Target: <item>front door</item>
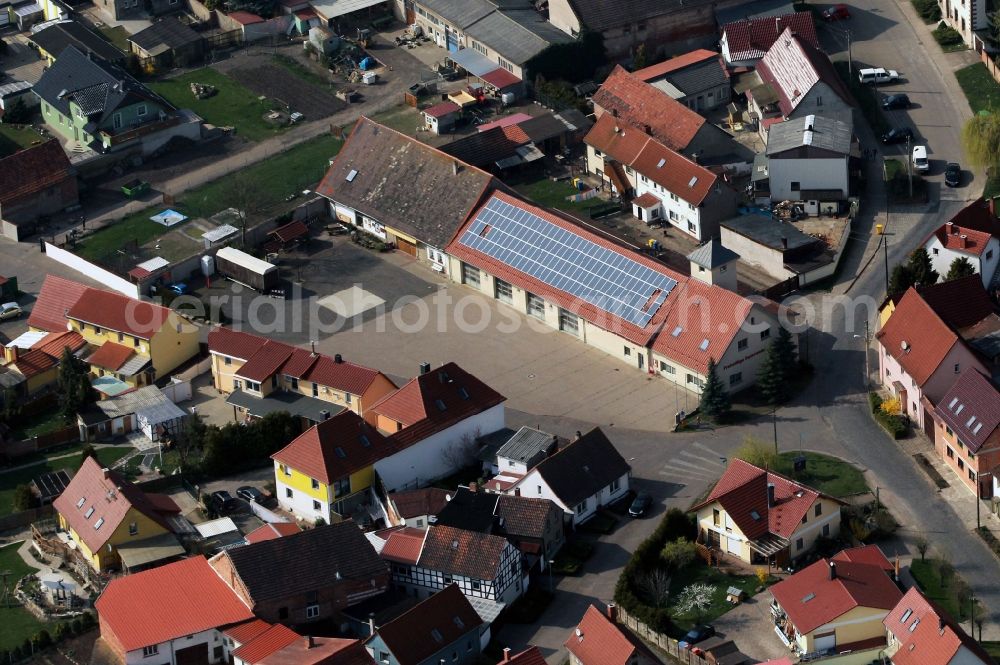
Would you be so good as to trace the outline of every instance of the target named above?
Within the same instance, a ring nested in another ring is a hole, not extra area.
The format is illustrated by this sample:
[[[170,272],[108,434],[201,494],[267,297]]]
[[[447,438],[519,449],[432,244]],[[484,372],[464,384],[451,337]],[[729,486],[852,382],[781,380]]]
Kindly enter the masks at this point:
[[[644,356],[640,353],[637,357],[638,361],[638,367],[640,370],[644,369],[645,364],[645,360]]]

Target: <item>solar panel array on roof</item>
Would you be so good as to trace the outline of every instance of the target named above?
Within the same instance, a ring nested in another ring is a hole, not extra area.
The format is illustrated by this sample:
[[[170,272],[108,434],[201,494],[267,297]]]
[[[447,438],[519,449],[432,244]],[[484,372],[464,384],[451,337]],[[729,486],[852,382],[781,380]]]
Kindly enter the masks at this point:
[[[494,198],[478,214],[459,240],[461,244],[485,254],[554,288],[565,292],[640,327],[647,325],[676,284],[675,280],[617,252],[568,231],[534,214]]]
[[[45,473],[35,479],[34,483],[40,494],[41,500],[46,503],[52,501],[62,493],[70,482],[70,478],[65,470],[61,470],[53,472]]]

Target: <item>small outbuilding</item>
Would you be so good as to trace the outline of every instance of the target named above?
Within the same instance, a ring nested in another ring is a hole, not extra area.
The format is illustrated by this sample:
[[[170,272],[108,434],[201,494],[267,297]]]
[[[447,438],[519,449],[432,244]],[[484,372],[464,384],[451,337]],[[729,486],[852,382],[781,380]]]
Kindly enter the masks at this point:
[[[428,129],[436,134],[446,133],[454,128],[461,115],[462,108],[455,102],[448,100],[434,105],[428,108],[423,111],[426,125]]]
[[[130,52],[140,58],[151,59],[157,68],[176,66],[187,66],[201,61],[204,48],[204,41],[198,33],[174,16],[168,16],[154,23],[147,28],[136,33],[128,39]]]

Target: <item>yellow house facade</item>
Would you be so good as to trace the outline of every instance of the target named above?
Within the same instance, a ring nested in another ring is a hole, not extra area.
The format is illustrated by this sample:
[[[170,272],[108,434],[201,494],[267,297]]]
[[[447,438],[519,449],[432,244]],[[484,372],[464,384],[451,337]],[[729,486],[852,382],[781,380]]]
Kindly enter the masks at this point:
[[[170,532],[148,516],[133,507],[123,516],[122,521],[111,533],[110,537],[101,546],[91,550],[87,543],[70,523],[66,516],[59,512],[58,519],[60,528],[68,532],[80,553],[90,564],[93,569],[100,572],[119,569],[121,562],[118,551],[119,546],[157,536],[166,534]]]

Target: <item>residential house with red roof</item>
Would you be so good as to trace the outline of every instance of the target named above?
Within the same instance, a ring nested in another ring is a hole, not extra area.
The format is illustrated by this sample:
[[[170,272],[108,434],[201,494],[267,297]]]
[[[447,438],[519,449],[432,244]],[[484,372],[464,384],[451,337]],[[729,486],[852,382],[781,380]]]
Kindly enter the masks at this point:
[[[301,529],[297,524],[290,522],[268,522],[246,534],[245,539],[248,544],[269,540],[292,535],[301,531]]]
[[[438,665],[442,662],[460,665],[473,665],[480,662],[480,654],[490,640],[490,626],[485,623],[456,584],[450,584],[442,590],[433,594],[400,616],[378,627],[365,642],[365,647],[376,661],[385,665]]]
[[[370,489],[374,479],[374,466],[376,462],[397,452],[400,447],[353,411],[342,411],[336,415],[311,427],[273,455],[277,499],[280,507],[304,520],[332,523],[346,517],[356,516],[361,522],[370,519],[372,497]]]
[[[721,32],[720,49],[725,62],[731,67],[751,67],[761,60],[785,29],[790,29],[812,46],[820,48],[811,12],[796,12],[779,16],[761,16],[741,19],[724,25]]]
[[[699,541],[750,564],[773,564],[783,566],[809,552],[818,538],[836,538],[840,531],[842,501],[771,471],[763,469],[739,459],[731,461],[707,498],[690,509],[696,516]]]
[[[917,587],[912,587],[883,620],[887,641],[885,654],[893,665],[993,665],[994,661],[978,642],[965,632],[959,624],[939,606],[925,597]]]
[[[213,383],[217,391],[227,395],[227,402],[233,406],[235,419],[261,417],[272,411],[284,410],[300,417],[307,427],[346,410],[363,415],[372,404],[397,387],[380,371],[347,361],[338,353],[332,357],[249,333],[218,326],[208,333],[208,347],[212,362]]]
[[[477,439],[502,429],[505,425],[504,396],[453,362],[432,369],[426,362],[421,365],[420,374],[372,405],[365,415],[365,419],[383,433],[394,447],[394,453],[375,460],[374,467],[386,491],[421,487],[474,462],[478,448]]]
[[[934,438],[932,413],[958,377],[966,370],[974,369],[988,376],[989,371],[982,360],[924,299],[912,286],[901,298],[881,330],[875,334],[879,350],[879,379],[882,387],[900,400],[903,412],[930,437]]]
[[[990,289],[1000,263],[1000,220],[997,219],[993,201],[987,202],[980,198],[959,211],[954,217],[929,235],[922,244],[930,256],[932,266],[942,278],[947,275],[954,261],[965,258],[980,276],[984,287]]]
[[[503,648],[503,659],[496,664],[499,665],[545,665],[546,661],[540,649],[536,646],[529,646],[528,648],[515,654],[510,653],[512,650],[508,647]]]
[[[0,160],[0,234],[15,242],[35,233],[35,226],[39,217],[56,214],[78,203],[78,188],[76,172],[58,140],[52,139],[44,143],[15,152]]]
[[[839,559],[830,560],[823,558],[769,588],[773,598],[771,609],[779,637],[798,654],[816,656],[847,652],[872,652],[871,659],[886,646],[886,635],[882,622],[903,596],[896,584],[881,564]]]
[[[705,49],[696,49],[633,72],[634,76],[665,92],[672,98],[698,112],[709,111],[726,104],[730,101],[731,88],[729,73],[719,53]]]
[[[4,390],[12,389],[19,398],[28,398],[49,387],[57,381],[60,361],[65,350],[78,357],[86,353],[87,342],[79,333],[71,331],[63,332],[29,332],[13,340],[2,349],[2,362],[0,362],[0,385]]]
[[[144,662],[155,662],[173,665],[189,663],[226,663],[223,632],[226,628],[252,620],[253,612],[215,573],[201,555],[139,573],[111,579],[95,603],[101,634],[100,639],[115,654],[122,665]]]
[[[226,657],[235,665],[374,665],[374,661],[359,640],[338,638],[303,636],[281,624],[270,624],[257,619],[223,631]]]
[[[29,317],[29,327],[34,330],[78,332],[95,351],[84,360],[89,364],[94,388],[105,396],[112,397],[163,378],[199,353],[199,328],[180,314],[160,305],[128,297],[122,294],[89,287],[53,276],[47,276],[34,307],[40,312]]]
[[[180,516],[180,508],[166,495],[146,493],[113,471],[104,468],[92,458],[86,458],[66,488],[53,504],[58,516],[59,528],[67,534],[72,542],[72,550],[96,571],[128,570],[132,572],[182,556],[185,552],[174,535]]]
[[[760,119],[759,128],[762,137],[766,138],[769,125],[776,121],[800,118],[810,115],[822,115],[838,118],[851,116],[854,103],[853,97],[835,70],[828,56],[802,35],[787,27],[757,65],[756,74],[760,82],[747,89],[750,112]]]
[[[963,485],[983,499],[989,499],[1000,493],[1000,395],[1000,391],[990,378],[974,368],[968,367],[960,374],[932,411],[935,450],[939,456],[957,475]]]
[[[593,605],[589,605],[581,620],[564,644],[570,655],[569,659],[570,665],[654,665],[661,662],[644,643],[625,627],[617,623],[614,606],[608,606],[606,615]]]
[[[432,525],[424,532],[406,526],[388,535],[380,554],[382,559],[392,564],[392,585],[418,597],[429,597],[454,583],[467,597],[480,601],[477,606],[486,621],[491,622],[499,613],[503,604],[510,604],[527,590],[528,574],[524,567],[522,553],[506,538],[502,536],[465,530],[453,527]]]
[[[399,491],[387,494],[381,503],[386,523],[395,526],[408,526],[418,528],[424,528],[432,523],[432,519],[447,503],[453,493],[440,488],[429,487],[420,489]]]

